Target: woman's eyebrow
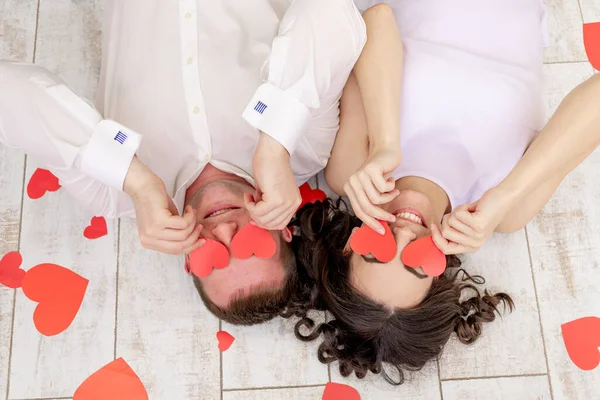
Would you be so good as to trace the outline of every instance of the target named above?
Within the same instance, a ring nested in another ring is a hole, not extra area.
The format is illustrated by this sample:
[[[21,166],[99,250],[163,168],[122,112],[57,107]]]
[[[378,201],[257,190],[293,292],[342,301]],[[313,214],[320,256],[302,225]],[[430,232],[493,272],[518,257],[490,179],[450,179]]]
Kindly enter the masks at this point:
[[[410,268],[403,264],[403,266],[406,270],[420,279],[427,279],[428,277],[427,275],[419,273],[415,268]],[[369,257],[362,255],[363,260],[369,263],[372,263],[383,264],[383,263],[373,257]]]

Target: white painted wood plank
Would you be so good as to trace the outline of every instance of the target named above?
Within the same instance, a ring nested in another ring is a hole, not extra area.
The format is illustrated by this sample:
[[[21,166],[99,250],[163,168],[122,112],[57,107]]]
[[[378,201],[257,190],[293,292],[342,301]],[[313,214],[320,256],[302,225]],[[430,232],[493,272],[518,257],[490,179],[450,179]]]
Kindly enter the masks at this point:
[[[148,391],[150,399],[220,399],[220,359],[216,335],[219,328],[218,319],[211,315],[204,307],[190,277],[185,273],[183,258],[165,255],[143,249],[140,244],[135,220],[121,220],[120,253],[119,259],[117,341],[116,351],[117,357],[123,357],[140,377]]]
[[[5,0],[0,3],[0,59],[25,62],[32,62],[34,45],[37,10],[37,0]]]
[[[576,368],[569,358],[563,343],[560,326],[564,323],[585,316],[599,316],[600,290],[597,279],[600,273],[600,213],[597,205],[600,194],[600,153],[597,151],[567,177],[553,197],[545,207],[527,227],[548,359],[552,390],[555,399],[580,399],[597,397],[600,384],[599,370],[584,372]],[[593,74],[589,64],[551,65],[546,67],[546,80],[552,89],[547,105],[551,112],[557,103],[578,83]]]
[[[242,391],[234,391],[230,392],[224,391],[223,396],[223,400],[292,400],[312,400],[321,399],[325,386],[319,386],[321,387],[298,388],[274,389],[266,389]]]
[[[393,386],[386,382],[380,375],[376,375],[369,373],[364,379],[360,380],[353,376],[345,378],[340,375],[337,363],[331,366],[331,377],[332,382],[342,383],[354,387],[359,393],[362,400],[436,400],[441,399],[436,362],[434,361],[427,364],[421,371],[405,373],[405,383],[400,386]]]
[[[466,346],[458,341],[454,335],[448,344],[440,360],[441,379],[448,379],[523,374],[546,373],[546,368],[535,294],[525,234],[523,230],[510,235],[494,235],[479,252],[464,257],[464,269],[471,274],[479,274],[486,279],[486,284],[480,286],[494,292],[506,292],[515,300],[516,310],[511,314],[504,313],[502,318],[497,318],[494,322],[483,325],[483,335],[472,345]]]
[[[83,238],[83,231],[91,219],[63,190],[55,193],[47,194],[41,199],[33,201],[27,198],[24,202],[21,249],[26,270],[37,264],[49,262],[58,264],[73,270],[90,281],[82,306],[71,327],[58,336],[48,338],[40,335],[34,327],[32,317],[36,304],[27,299],[22,292],[17,292],[11,373],[10,398],[21,398],[62,397],[72,395],[79,384],[100,366],[113,360],[116,286],[116,256],[117,246],[115,221],[108,221],[109,235],[93,241]],[[29,160],[27,170],[27,182],[37,166]]]
[[[301,342],[295,338],[294,333],[295,318],[289,319],[277,318],[269,322],[251,327],[234,326],[226,323],[221,324],[223,328],[237,339],[228,351],[223,353],[223,389],[237,389],[271,387],[313,385],[324,384],[328,382],[328,375],[327,366],[319,362],[317,358],[317,350],[320,340],[309,343]],[[317,324],[324,320],[323,313],[312,313]]]
[[[600,22],[600,3],[596,0],[580,0],[584,22],[588,23],[595,22]]]
[[[583,23],[579,4],[577,0],[543,0],[546,3],[550,43],[545,52],[545,62],[549,63],[562,62],[586,61],[586,57],[583,43],[582,24]]]
[[[18,250],[20,224],[21,196],[22,192],[24,157],[22,153],[15,150],[0,146],[0,259],[8,252]],[[13,310],[14,290],[0,285],[0,398],[5,398],[8,385],[8,374]]]
[[[444,400],[505,400],[509,399],[522,400],[552,400],[549,387],[547,375],[539,376],[504,378],[449,381],[442,382],[442,387]]]
[[[21,199],[23,190],[24,156],[22,152],[7,148],[0,144],[0,258],[8,252],[18,250],[20,230]],[[0,59],[27,62],[31,62],[33,58],[37,9],[37,0],[6,0],[0,3]],[[0,398],[7,398],[9,361],[13,310],[14,290],[1,286],[0,291]]]
[[[116,253],[117,245],[115,223],[109,221],[109,235],[96,241],[89,241],[83,237],[83,229],[88,225],[91,216],[85,212],[64,192],[49,194],[37,201],[26,199],[24,204],[21,249],[26,269],[43,262],[53,262],[72,269],[90,281],[82,307],[71,327],[63,334],[50,338],[42,337],[33,327],[32,316],[35,305],[19,291],[17,298],[9,397],[14,398],[71,396],[78,385],[101,365],[113,360],[116,286]],[[90,97],[95,89],[100,58],[95,50],[100,46],[99,34],[100,8],[89,1],[72,2],[68,0],[41,0],[40,5],[36,62],[60,73],[76,91]],[[27,173],[28,179],[37,166],[29,159]]]
[[[93,100],[95,94],[100,70],[102,42],[101,38],[102,20],[102,8],[105,1],[99,0],[40,0],[39,23],[35,62],[58,74],[79,95]]]

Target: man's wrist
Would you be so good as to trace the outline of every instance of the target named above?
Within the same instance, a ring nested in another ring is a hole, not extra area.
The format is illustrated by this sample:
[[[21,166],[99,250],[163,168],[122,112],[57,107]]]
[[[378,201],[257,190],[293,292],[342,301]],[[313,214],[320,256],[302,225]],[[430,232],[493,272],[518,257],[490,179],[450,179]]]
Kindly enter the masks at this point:
[[[135,197],[143,187],[160,182],[160,178],[157,176],[136,157],[134,157],[131,163],[124,182],[123,189],[130,197]]]
[[[255,154],[255,158],[258,154],[262,157],[265,156],[289,160],[290,156],[289,152],[283,145],[273,138],[264,132],[260,132],[260,135],[258,143]]]

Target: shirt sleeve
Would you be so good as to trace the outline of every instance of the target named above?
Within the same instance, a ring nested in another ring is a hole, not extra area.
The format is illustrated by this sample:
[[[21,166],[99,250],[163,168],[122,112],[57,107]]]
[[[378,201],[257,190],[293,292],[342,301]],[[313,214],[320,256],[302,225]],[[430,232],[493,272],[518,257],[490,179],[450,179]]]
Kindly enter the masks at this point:
[[[278,35],[273,41],[271,53],[268,62],[268,77],[266,82],[259,87],[243,113],[243,117],[250,125],[272,137],[284,146],[292,156],[300,139],[307,130],[313,112],[319,109],[333,78],[345,71],[356,62],[366,42],[366,28],[363,18],[352,0],[295,0],[288,9],[281,22]]]
[[[56,173],[65,189],[74,193],[79,200],[104,215],[114,214],[118,211],[117,203],[123,203],[121,192],[131,162],[141,142],[141,135],[114,121],[103,119],[90,103],[76,95],[60,78],[41,67],[32,64],[0,62],[0,142],[10,147],[19,148]],[[96,204],[102,197],[107,204]],[[85,188],[95,189],[86,192]]]

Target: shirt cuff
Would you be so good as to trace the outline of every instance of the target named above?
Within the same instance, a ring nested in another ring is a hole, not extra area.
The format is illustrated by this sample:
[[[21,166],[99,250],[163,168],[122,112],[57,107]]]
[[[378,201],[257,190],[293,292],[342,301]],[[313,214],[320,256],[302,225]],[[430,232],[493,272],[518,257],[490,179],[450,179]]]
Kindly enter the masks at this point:
[[[292,155],[297,147],[299,140],[308,128],[311,116],[308,108],[298,100],[279,88],[269,83],[265,83],[260,86],[255,93],[252,99],[244,111],[242,117],[253,127],[267,134],[279,142]]]
[[[142,139],[141,135],[111,120],[103,120],[98,123],[82,157],[81,166],[81,171],[85,174],[115,189],[122,190],[125,178],[127,174],[132,160],[140,145]]]

